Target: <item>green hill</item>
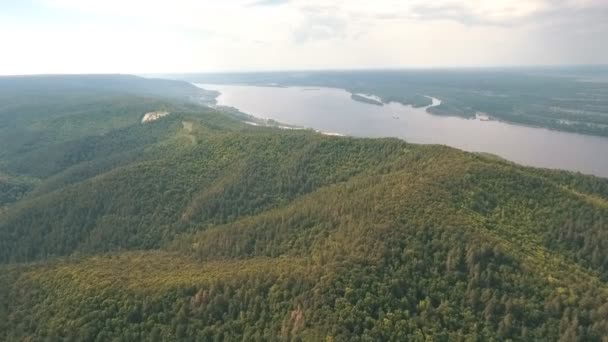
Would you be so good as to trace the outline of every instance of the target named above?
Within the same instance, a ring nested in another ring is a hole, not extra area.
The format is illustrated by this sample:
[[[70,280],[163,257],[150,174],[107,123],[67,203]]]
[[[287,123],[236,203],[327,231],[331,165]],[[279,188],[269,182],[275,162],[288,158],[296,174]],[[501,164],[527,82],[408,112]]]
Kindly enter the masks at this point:
[[[0,155],[0,340],[85,341],[179,340],[190,341],[225,340],[376,341],[526,340],[603,341],[608,332],[608,180],[564,172],[526,168],[495,158],[440,146],[413,145],[397,139],[361,139],[328,136],[305,130],[286,130],[245,125],[234,115],[202,107],[189,100],[156,96],[167,84],[145,84],[157,93],[133,94],[120,90],[120,100],[93,91],[74,100],[70,88],[38,104],[8,100],[0,116],[0,128],[9,124],[25,133],[16,141],[1,132],[0,139],[8,143]],[[141,123],[144,112],[167,110],[170,115],[149,123]],[[190,90],[187,83],[171,85]]]

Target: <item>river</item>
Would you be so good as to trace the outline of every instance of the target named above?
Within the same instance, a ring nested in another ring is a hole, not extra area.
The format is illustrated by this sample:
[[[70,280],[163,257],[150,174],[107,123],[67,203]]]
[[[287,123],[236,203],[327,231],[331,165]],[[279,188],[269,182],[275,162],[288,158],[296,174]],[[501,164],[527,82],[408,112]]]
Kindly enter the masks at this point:
[[[324,132],[341,134],[359,137],[397,137],[413,143],[446,145],[472,152],[488,152],[523,165],[569,170],[608,178],[608,138],[555,131],[543,128],[529,127],[490,120],[480,117],[473,119],[433,115],[426,112],[424,108],[414,108],[396,103],[386,104],[382,106],[354,101],[349,92],[341,89],[317,87],[268,87],[258,86],[195,84],[201,88],[219,91],[218,104],[237,108],[243,112],[261,118],[269,118],[283,123],[317,129]]]

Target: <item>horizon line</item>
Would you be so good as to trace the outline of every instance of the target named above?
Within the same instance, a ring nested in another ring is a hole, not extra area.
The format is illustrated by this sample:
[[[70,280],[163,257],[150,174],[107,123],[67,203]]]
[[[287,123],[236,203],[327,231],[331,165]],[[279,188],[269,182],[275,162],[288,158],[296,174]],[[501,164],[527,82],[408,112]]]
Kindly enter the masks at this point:
[[[0,77],[55,76],[77,76],[128,75],[145,77],[149,76],[168,75],[220,74],[242,74],[265,73],[302,72],[341,72],[358,71],[363,72],[368,71],[372,72],[377,71],[441,71],[464,70],[505,70],[528,69],[547,69],[570,68],[608,68],[608,64],[530,64],[528,65],[505,65],[483,66],[474,66],[470,65],[462,66],[400,66],[378,67],[327,68],[297,68],[275,69],[249,69],[243,70],[233,69],[206,71],[189,71],[167,72],[62,72],[34,73],[0,74]]]

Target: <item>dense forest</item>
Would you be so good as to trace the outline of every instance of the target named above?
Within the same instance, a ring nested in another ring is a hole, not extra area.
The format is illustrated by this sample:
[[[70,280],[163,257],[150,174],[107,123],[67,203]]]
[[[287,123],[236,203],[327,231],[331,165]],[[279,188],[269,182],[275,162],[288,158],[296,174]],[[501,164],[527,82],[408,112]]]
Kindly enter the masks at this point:
[[[354,94],[352,99],[369,102],[358,93],[377,95],[384,103],[395,102],[422,108],[431,104],[430,96],[440,99],[442,104],[427,109],[429,113],[437,115],[454,115],[469,118],[475,117],[476,113],[483,113],[495,119],[520,124],[544,127],[557,130],[604,136],[608,136],[608,83],[604,81],[608,73],[608,68],[604,66],[583,67],[557,67],[474,69],[401,70],[336,71],[233,73],[197,74],[172,75],[178,78],[203,83],[296,86],[325,86],[345,89]]]
[[[444,146],[411,144],[397,139],[363,139],[322,135],[310,130],[291,130],[245,124],[241,113],[202,107],[200,98],[210,96],[185,83],[109,76],[97,84],[87,83],[85,75],[71,78],[89,85],[91,90],[77,94],[69,87],[54,87],[55,93],[44,95],[48,79],[29,78],[22,86],[27,92],[4,95],[0,111],[0,310],[0,340],[13,341],[461,341],[605,341],[608,334],[608,180],[569,172],[528,168],[485,155],[464,152]],[[143,114],[157,109],[171,113],[155,121],[142,123]],[[117,86],[132,81],[145,91],[129,92]],[[173,96],[159,96],[167,86],[174,91]],[[12,81],[0,79],[8,88]]]

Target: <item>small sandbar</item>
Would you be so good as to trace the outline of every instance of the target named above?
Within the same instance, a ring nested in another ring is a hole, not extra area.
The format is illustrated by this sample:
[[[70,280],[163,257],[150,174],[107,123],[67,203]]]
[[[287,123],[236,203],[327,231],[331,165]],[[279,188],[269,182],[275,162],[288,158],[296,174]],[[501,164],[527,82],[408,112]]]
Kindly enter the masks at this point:
[[[382,99],[378,96],[371,94],[359,93],[355,93],[354,95],[370,100],[375,101],[381,103],[382,103]]]

